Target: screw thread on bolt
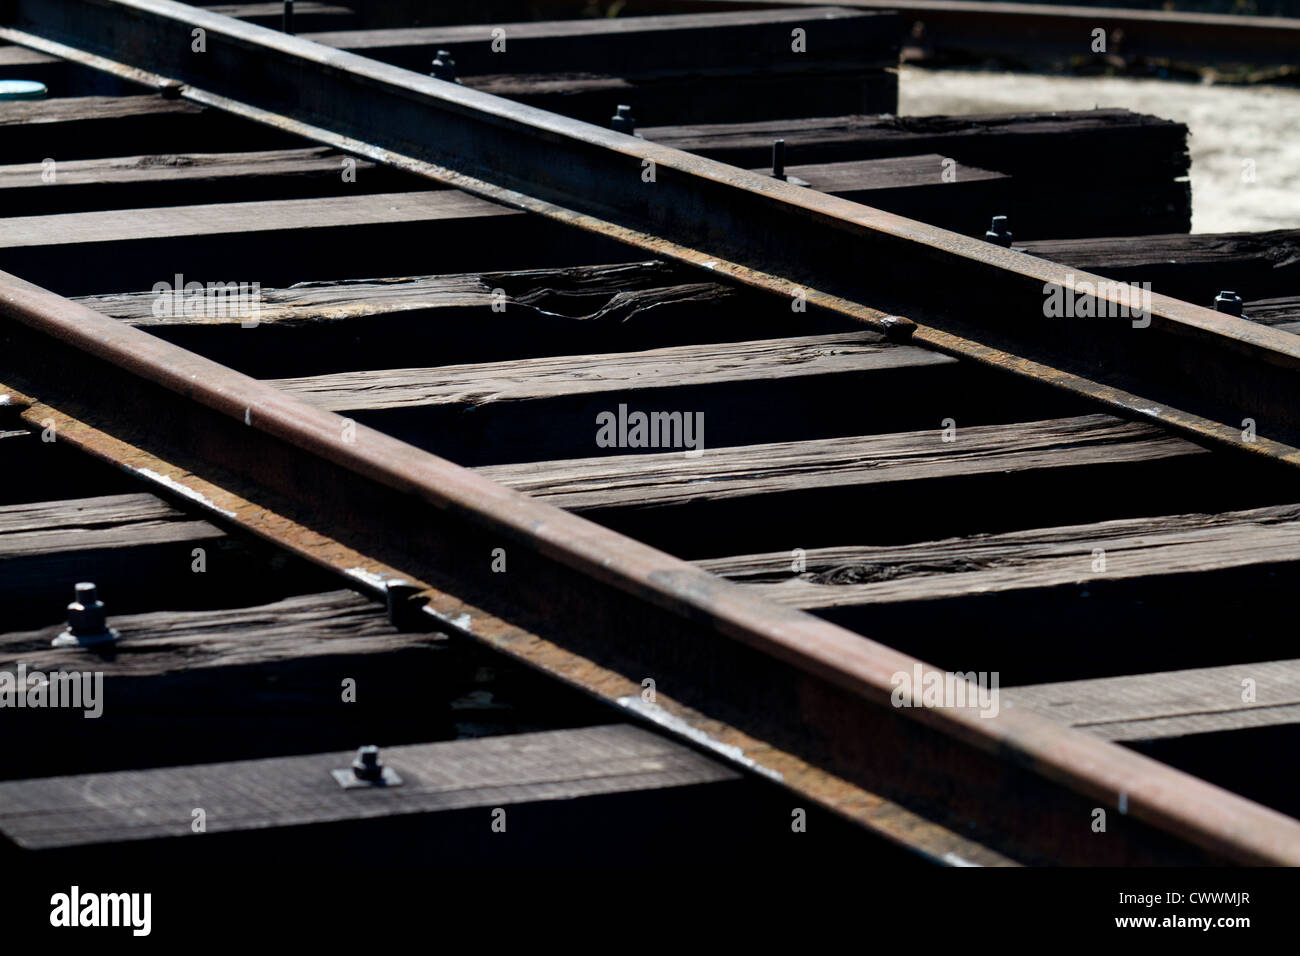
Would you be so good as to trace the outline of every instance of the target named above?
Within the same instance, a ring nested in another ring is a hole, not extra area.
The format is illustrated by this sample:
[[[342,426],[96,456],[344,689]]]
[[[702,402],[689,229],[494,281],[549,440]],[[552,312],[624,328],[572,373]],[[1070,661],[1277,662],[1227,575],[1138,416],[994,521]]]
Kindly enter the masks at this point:
[[[1243,313],[1243,299],[1234,291],[1225,291],[1220,292],[1214,301],[1214,307],[1218,312],[1240,317]]]
[[[620,104],[610,122],[611,128],[616,131],[630,135],[634,134],[635,126],[635,119],[632,114],[630,105],[624,104]]]
[[[777,139],[773,141],[772,150],[772,174],[774,178],[785,179],[785,143],[784,139]]]
[[[293,21],[294,11],[294,0],[284,0],[284,6],[282,24],[282,29],[285,34],[293,35],[294,31],[294,25]]]
[[[997,215],[992,218],[991,228],[985,234],[986,241],[1008,248],[1012,245],[1012,235],[1008,227],[1008,217],[1004,215]]]

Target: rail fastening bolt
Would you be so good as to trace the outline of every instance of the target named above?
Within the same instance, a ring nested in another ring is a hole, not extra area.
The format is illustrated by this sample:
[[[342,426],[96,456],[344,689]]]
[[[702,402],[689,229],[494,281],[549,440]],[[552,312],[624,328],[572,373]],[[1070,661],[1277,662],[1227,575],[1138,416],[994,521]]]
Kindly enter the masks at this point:
[[[69,629],[73,635],[80,637],[85,636],[97,636],[105,633],[107,629],[105,606],[98,598],[96,584],[88,582],[82,582],[75,585],[76,600],[67,606]]]
[[[1219,292],[1214,301],[1214,307],[1216,311],[1227,314],[1240,317],[1243,313],[1243,299],[1234,291],[1225,291]]]
[[[400,579],[392,579],[386,582],[385,589],[386,609],[389,622],[395,629],[405,632],[428,630],[429,620],[423,610],[423,604],[412,601],[412,597],[420,593],[422,589],[408,581]]]
[[[352,764],[353,773],[359,780],[374,781],[382,779],[384,769],[379,754],[379,748],[374,745],[361,746]]]
[[[611,119],[610,124],[612,130],[631,135],[635,132],[635,120],[632,114],[630,105],[624,104],[619,104],[615,114]]]
[[[785,143],[784,139],[777,139],[773,141],[772,152],[772,177],[780,179],[785,179]]]
[[[986,241],[1008,248],[1012,245],[1013,236],[1008,227],[1008,217],[1004,215],[994,215],[991,226],[985,235]]]
[[[435,78],[449,82],[459,82],[456,72],[456,63],[449,50],[441,49],[436,52],[435,58],[432,62],[432,71],[430,75]]]

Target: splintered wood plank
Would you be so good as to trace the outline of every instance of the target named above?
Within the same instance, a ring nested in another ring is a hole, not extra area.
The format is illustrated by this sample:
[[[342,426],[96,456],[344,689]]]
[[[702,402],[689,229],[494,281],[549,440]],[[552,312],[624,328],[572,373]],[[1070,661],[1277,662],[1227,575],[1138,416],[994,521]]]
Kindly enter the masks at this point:
[[[953,358],[915,347],[884,342],[876,333],[857,333],[674,347],[644,351],[529,359],[507,362],[358,372],[275,380],[271,383],[317,406],[336,411],[355,411],[452,404],[481,405],[634,390],[680,388],[742,382],[957,364]]]
[[[580,510],[633,506],[674,505],[787,492],[996,473],[1000,474],[1099,464],[1133,463],[1204,454],[1206,450],[1147,425],[1127,423],[1105,415],[966,428],[955,442],[942,442],[939,430],[710,449],[704,435],[703,454],[692,458],[684,451],[489,466],[479,469],[481,474],[562,507]]]
[[[1300,331],[1300,296],[1290,295],[1244,302],[1243,317],[1250,321],[1270,326],[1294,333]]]
[[[1112,741],[1133,741],[1300,723],[1300,660],[1292,659],[1117,677],[1020,686],[1002,689],[1002,705],[1021,707]]]
[[[647,139],[749,168],[769,161],[772,140],[785,139],[790,163],[818,163],[936,153],[973,165],[1027,178],[1055,178],[1074,168],[1086,169],[1092,177],[1107,183],[1165,180],[1187,175],[1190,165],[1186,143],[1188,133],[1186,125],[1117,108],[1070,112],[985,114],[954,116],[850,115],[667,126],[645,126],[638,131]]]
[[[899,24],[894,14],[861,13],[828,6],[800,11],[772,10],[506,23],[459,26],[427,26],[305,34],[310,40],[427,73],[434,50],[445,47],[453,53],[459,75],[512,73],[581,72],[625,75],[787,69],[819,69],[841,61],[857,67],[895,65]],[[806,51],[794,51],[790,36],[796,27],[805,30]],[[494,43],[494,30],[500,30],[504,43]]]
[[[815,189],[966,234],[982,235],[988,227],[991,208],[1009,216],[1019,235],[1065,237],[1121,234],[1139,227],[1149,231],[1154,225],[1174,229],[1188,226],[1188,185],[1172,180],[1137,184],[1099,183],[1091,176],[1085,189],[1072,180],[1049,180],[1018,174],[1014,177],[933,153],[920,155],[790,166],[791,156],[787,154],[787,175]],[[1058,209],[1064,202],[1076,207],[1073,216],[1060,217]],[[770,173],[770,168],[757,168],[755,172]]]
[[[824,192],[849,196],[880,191],[954,185],[970,182],[994,182],[1011,180],[1006,174],[958,163],[938,154],[926,154],[878,159],[786,166],[787,175],[806,181],[810,187]],[[753,170],[762,173],[771,173],[769,167]],[[951,175],[951,181],[945,180],[945,174]]]
[[[191,835],[193,807],[205,808],[208,834],[508,805],[717,783],[738,779],[738,774],[693,751],[628,724],[383,748],[381,759],[401,777],[401,786],[367,789],[343,789],[330,772],[350,766],[355,753],[341,752],[252,761],[0,782],[0,832],[28,850]]]
[[[1300,560],[1300,505],[1282,505],[1216,514],[1194,514],[1118,520],[893,546],[808,549],[801,557],[803,570],[795,572],[790,551],[713,559],[699,562],[705,569],[754,588],[766,598],[805,610],[963,597],[982,593],[1020,591],[1105,581],[1161,577]],[[1104,553],[1104,567],[1098,564],[1098,548]]]
[[[61,620],[63,607],[73,599],[73,584],[83,580],[96,581],[106,588],[104,599],[112,604],[157,588],[188,589],[206,580],[192,571],[195,547],[212,553],[212,580],[228,580],[225,560],[218,560],[217,549],[226,540],[226,534],[206,521],[195,520],[150,494],[126,494],[0,506],[0,610],[11,628],[16,621]]]
[[[118,96],[97,95],[60,97],[31,101],[7,101],[0,105],[0,154],[7,163],[41,162],[48,158],[61,161],[119,155],[126,143],[137,154],[273,149],[310,145],[304,140],[258,124],[181,100],[169,100],[155,94]]]
[[[150,239],[173,239],[198,236],[241,235],[252,232],[321,229],[389,223],[419,222],[519,215],[517,211],[456,190],[441,189],[402,193],[134,209],[9,218],[0,220],[0,249],[118,243]]]
[[[1186,126],[1124,110],[1097,110],[1088,112],[924,117],[880,115],[852,115],[744,122],[644,125],[638,130],[645,138],[740,166],[766,170],[774,139],[785,140],[789,171],[818,188],[970,235],[983,236],[991,211],[1009,215],[1017,239],[1186,232],[1190,227],[1190,187],[1182,178],[1189,169]],[[851,191],[851,165],[836,173],[837,165],[934,154],[958,163],[956,181],[941,181],[946,191],[917,188],[915,192]],[[963,167],[1013,176],[1011,181],[964,182]],[[1061,205],[1070,205],[1072,216],[1059,215]]]
[[[394,364],[393,342],[403,342],[406,355],[448,365],[643,349],[708,342],[746,340],[787,335],[792,327],[789,300],[715,282],[658,261],[553,268],[299,283],[285,289],[262,284],[255,328],[240,327],[248,318],[234,301],[226,311],[195,308],[159,309],[159,297],[151,291],[77,297],[76,301],[258,378],[299,377],[339,371],[388,368]],[[848,321],[811,312],[799,317],[798,330],[810,334],[859,329]]]
[[[327,171],[337,176],[343,154],[329,147],[229,153],[143,155],[68,161],[58,166],[56,178],[44,192],[52,194],[73,186],[93,184],[122,184],[171,180],[198,180],[209,181],[258,175],[291,175]],[[32,180],[41,181],[42,164],[0,166],[0,190],[10,190],[30,185]],[[356,160],[359,171],[372,168],[374,164],[364,160]],[[4,193],[7,202],[11,194]]]
[[[9,217],[202,202],[289,199],[332,194],[381,192],[420,186],[420,180],[325,147],[241,152],[144,155],[66,161],[55,165],[52,181],[43,162],[0,166],[0,207]],[[355,180],[344,181],[345,160],[351,162]]]
[[[222,536],[221,532],[206,521],[192,519],[152,494],[141,493],[0,506],[0,562],[37,555],[47,555],[101,548],[114,549],[170,541],[202,540]]]
[[[263,288],[258,318],[261,324],[301,325],[402,312],[449,308],[479,308],[497,305],[506,314],[513,308],[539,310],[567,307],[572,312],[559,315],[581,322],[623,322],[643,310],[660,309],[674,302],[735,303],[742,293],[719,283],[688,281],[691,277],[657,261],[547,269],[384,278],[365,281],[299,283],[289,288]],[[240,325],[241,315],[156,315],[156,295],[150,291],[79,297],[75,300],[97,311],[140,327]]]
[[[119,647],[130,652],[95,660],[95,668],[109,677],[155,677],[205,669],[249,666],[296,659],[365,654],[381,654],[430,644],[437,639],[428,634],[399,633],[389,624],[383,607],[352,591],[341,590],[288,597],[268,604],[254,606],[112,615],[109,623],[119,632]],[[63,623],[35,630],[0,634],[0,665],[11,666],[22,660],[30,670],[74,669],[84,653],[76,649],[50,648],[50,641],[63,630]]]
[[[1150,282],[1154,291],[1210,307],[1217,292],[1231,289],[1248,300],[1293,294],[1300,285],[1300,230],[1275,230],[1271,232],[1187,235],[1178,234],[1019,242],[1032,255],[1125,282]]]
[[[1005,174],[963,164],[938,154],[789,166],[787,157],[786,175],[790,180],[814,189],[932,224],[966,233],[987,228],[988,210],[994,207],[1006,215],[1017,211],[1011,204],[1019,185]],[[1072,218],[1071,223],[1087,222],[1084,214]],[[771,167],[752,170],[764,174],[771,174]]]
[[[728,116],[741,120],[813,114],[888,113],[897,111],[897,73],[882,69],[838,70],[793,75],[782,72],[747,71],[704,76],[678,75],[642,77],[584,73],[515,73],[471,75],[463,80],[464,86],[606,127],[613,113],[612,104],[631,104],[636,122],[657,124],[717,121]]]
[[[187,282],[257,283],[268,288],[314,278],[339,280],[389,274],[420,274],[434,264],[446,271],[543,267],[576,257],[585,262],[626,261],[626,246],[448,188],[410,192],[98,211],[0,219],[0,268],[58,293],[71,296],[154,288],[159,282],[172,283],[178,273]],[[65,267],[70,257],[80,260],[77,271]],[[516,222],[509,230],[500,225],[505,218]]]
[[[580,458],[602,453],[595,427],[602,413],[625,407],[636,413],[678,409],[670,424],[679,431],[688,424],[680,414],[703,415],[714,447],[815,439],[923,428],[943,419],[943,408],[959,394],[968,424],[1006,421],[1032,400],[1040,415],[1075,413],[1081,407],[1032,395],[1017,382],[1000,380],[937,353],[887,342],[876,333],[859,331],[802,337],[672,346],[631,351],[592,352],[597,330],[567,332],[585,353],[411,369],[366,369],[344,353],[341,372],[270,380],[308,402],[353,415],[388,434],[468,466]],[[719,321],[703,309],[690,332],[697,334]],[[673,313],[667,310],[646,319],[664,333]],[[733,307],[751,329],[764,312]],[[484,335],[501,325],[478,316],[473,321]],[[893,401],[903,391],[917,396],[906,404]],[[564,330],[558,327],[545,345],[554,345]],[[862,407],[874,410],[864,422]],[[769,303],[769,313],[783,306]]]
[[[100,585],[100,595],[111,615],[157,607],[162,600],[173,610],[188,606],[210,606],[216,594],[237,595],[239,600],[254,602],[318,587],[325,574],[301,561],[285,560],[260,543],[230,536],[209,522],[193,518],[150,494],[131,493],[0,506],[0,619],[11,629],[62,622],[76,582],[92,581]]]

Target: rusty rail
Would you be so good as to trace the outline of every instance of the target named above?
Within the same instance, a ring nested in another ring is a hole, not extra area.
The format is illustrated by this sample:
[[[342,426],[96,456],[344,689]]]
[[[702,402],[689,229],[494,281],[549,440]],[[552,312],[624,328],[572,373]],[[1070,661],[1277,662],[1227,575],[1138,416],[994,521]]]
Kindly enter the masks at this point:
[[[777,778],[795,791],[935,858],[983,862],[1300,862],[1300,823],[1137,754],[1019,710],[987,716],[969,707],[892,706],[896,674],[934,671],[905,655],[801,612],[777,606],[679,560],[331,413],[6,274],[0,274],[0,393],[32,423],[51,423],[63,440],[201,505],[216,520],[241,527],[342,574],[373,593],[394,576],[417,582],[429,612],[451,627],[615,704],[744,768]],[[1092,810],[1100,805],[1120,814],[1104,835],[1091,832]],[[488,569],[497,546],[509,552],[508,588]],[[649,675],[659,687],[655,702],[641,698],[641,681]]]
[[[187,498],[220,521],[247,529],[379,593],[394,576],[417,582],[423,608],[442,622],[749,770],[778,778],[791,789],[935,859],[981,862],[1300,862],[1300,823],[1129,751],[1019,711],[984,717],[967,708],[893,707],[894,676],[932,667],[807,614],[770,604],[678,560],[325,411],[17,279],[0,273],[0,392],[32,422],[52,421],[61,439]],[[934,325],[915,324],[866,305],[860,288],[835,281],[874,256],[881,297],[921,297],[940,320],[951,301],[929,288],[887,290],[886,273],[948,268],[963,282],[982,276],[994,303],[975,303],[962,329],[1020,308],[1003,337],[1019,330],[1031,291],[1064,273],[1057,266],[885,214],[163,0],[15,0],[4,9],[5,36],[156,83],[186,82],[185,95],[552,216],[781,291],[815,280],[808,297],[877,327],[913,330],[913,339],[1100,394],[1097,384],[1028,362]],[[1280,335],[1162,298],[1151,327],[1202,358],[1225,343],[1287,384],[1297,357]],[[853,250],[813,267],[790,252],[817,240]],[[650,159],[667,189],[630,195]],[[205,31],[212,61],[188,62],[194,26]],[[497,546],[510,551],[509,588],[488,569]],[[1103,836],[1089,826],[1098,805],[1120,813]],[[258,104],[239,84],[245,70],[261,79]],[[1212,432],[1218,424],[1191,416],[1182,426]],[[654,702],[639,694],[646,676],[659,685]],[[776,250],[761,236],[789,236]],[[1108,385],[1112,405],[1128,400]],[[536,164],[516,169],[501,156]]]
[[[1145,320],[1046,317],[1050,291],[1092,302],[1092,313],[1128,314],[1127,287],[994,245],[779,181],[167,0],[8,0],[0,36],[162,87],[180,88],[181,95],[303,135],[782,294],[803,294],[808,302],[925,345],[1082,394],[1123,416],[1158,422],[1194,438],[1300,466],[1300,348],[1293,336],[1164,296],[1151,296]],[[204,31],[204,53],[193,52],[194,30]],[[809,21],[809,42],[815,42],[818,20]]]

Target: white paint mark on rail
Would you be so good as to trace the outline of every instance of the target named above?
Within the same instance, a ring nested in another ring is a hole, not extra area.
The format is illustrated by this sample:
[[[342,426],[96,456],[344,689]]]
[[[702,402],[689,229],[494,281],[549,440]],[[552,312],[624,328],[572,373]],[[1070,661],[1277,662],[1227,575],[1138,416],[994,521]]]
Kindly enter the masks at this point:
[[[618,705],[652,721],[665,729],[682,736],[709,749],[730,761],[741,765],[778,782],[783,782],[783,775],[748,758],[740,748],[722,743],[656,704],[637,696],[627,696],[616,699]]]
[[[237,518],[236,513],[221,508],[203,494],[181,483],[170,477],[146,468],[134,469],[141,476],[161,484],[176,493],[208,509],[230,518]]]

